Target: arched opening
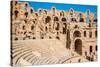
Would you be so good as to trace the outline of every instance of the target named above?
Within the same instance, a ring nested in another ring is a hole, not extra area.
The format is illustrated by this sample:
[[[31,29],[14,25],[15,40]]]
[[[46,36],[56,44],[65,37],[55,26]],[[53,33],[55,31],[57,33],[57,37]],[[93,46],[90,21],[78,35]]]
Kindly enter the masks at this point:
[[[54,17],[54,21],[59,21],[58,17]]]
[[[58,30],[59,30],[59,26],[60,27],[59,23],[56,23],[57,25],[55,29]]]
[[[27,17],[28,16],[28,12],[26,12],[23,14]]]
[[[91,53],[93,48],[91,45],[89,49],[90,53]]]
[[[56,39],[60,40],[59,36],[56,36]]]
[[[45,29],[46,33],[48,29],[46,25]]]
[[[56,10],[54,6],[52,9],[54,12]]]
[[[61,21],[65,22],[66,20],[66,18],[62,18]]]
[[[76,22],[78,21],[74,18],[71,18],[71,22]]]
[[[17,19],[19,11],[17,10],[16,11],[15,9],[14,14]]]
[[[30,13],[32,14],[33,13],[33,9],[30,9]]]
[[[18,1],[15,1],[15,5],[19,4],[18,3]]]
[[[88,16],[86,19],[86,23],[90,23],[91,21],[91,20]]]
[[[86,37],[86,31],[84,31],[84,37]]]
[[[62,12],[60,12],[60,16],[62,16]]]
[[[25,7],[28,7],[28,4],[26,2]]]
[[[35,13],[36,16],[38,16],[38,13]]]
[[[24,29],[22,30],[25,30],[25,26],[21,27]]]
[[[95,47],[96,52],[98,49],[97,44]]]
[[[32,30],[34,30],[34,26],[32,24],[31,29]]]
[[[60,13],[60,16],[64,16],[64,12],[62,10]]]
[[[14,40],[18,40],[17,36]]]
[[[66,34],[66,29],[67,27],[66,23],[63,23],[63,34]]]
[[[80,31],[75,31],[73,35],[75,37],[81,37],[81,35]]]
[[[97,22],[97,18],[96,19],[95,17],[94,22]]]
[[[74,11],[71,7],[70,11],[70,15],[73,15]]]
[[[80,39],[76,39],[78,40],[75,40],[75,50],[78,54],[82,55],[82,41]]]
[[[38,13],[41,14],[42,12],[42,10],[40,8]]]
[[[45,19],[45,23],[49,23],[51,20],[50,16],[47,16]]]
[[[87,51],[85,51],[85,56],[87,56]]]
[[[27,23],[27,20],[25,18],[24,22]]]
[[[95,32],[95,37],[97,37],[97,29]]]
[[[90,22],[88,26],[91,27],[92,26]]]
[[[55,7],[52,8],[53,13],[53,17],[55,15],[55,11],[56,11]]]
[[[67,33],[66,40],[66,48],[70,49],[71,43],[70,34],[70,30],[67,30],[66,35]]]
[[[86,13],[87,13],[87,16],[91,15],[90,14],[90,10],[88,9]]]
[[[80,18],[80,22],[84,22],[84,19],[82,18]]]
[[[83,16],[81,12],[79,15],[80,19],[80,22],[84,22]]]
[[[47,10],[44,10],[45,14],[47,14]]]
[[[78,24],[77,26],[76,24],[74,28],[78,28]]]
[[[90,30],[89,35],[90,39],[92,36],[92,32]]]

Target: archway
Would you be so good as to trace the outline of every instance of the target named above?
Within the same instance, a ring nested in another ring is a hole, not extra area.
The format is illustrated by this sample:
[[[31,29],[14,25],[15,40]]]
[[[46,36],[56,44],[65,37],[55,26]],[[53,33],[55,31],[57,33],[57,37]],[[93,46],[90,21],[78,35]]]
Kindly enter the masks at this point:
[[[65,23],[63,23],[63,34],[67,34],[66,33],[67,24]]]
[[[78,54],[82,55],[82,41],[80,39],[76,39],[75,42],[75,50]]]
[[[51,21],[51,17],[49,16],[48,15],[45,19],[45,22],[46,24],[50,22]]]
[[[64,22],[66,21],[66,18],[62,17],[64,18],[60,19]]]
[[[93,47],[91,46],[89,47],[90,53],[93,51]]]
[[[81,37],[81,35],[80,31],[75,31],[73,35],[75,37]]]
[[[56,15],[54,18],[54,21],[59,21],[59,19]]]

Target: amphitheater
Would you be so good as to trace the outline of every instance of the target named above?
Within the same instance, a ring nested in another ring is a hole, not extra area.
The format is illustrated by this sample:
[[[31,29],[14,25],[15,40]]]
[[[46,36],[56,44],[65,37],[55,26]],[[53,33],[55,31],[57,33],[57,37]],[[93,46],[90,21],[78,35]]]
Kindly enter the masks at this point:
[[[32,65],[51,64],[62,64],[71,63],[82,62],[97,61],[97,27],[96,22],[97,24],[97,18],[93,17],[96,13],[91,12],[88,8],[86,12],[87,13],[76,11],[72,8],[69,9],[69,11],[59,10],[56,9],[56,7],[52,6],[53,7],[49,10],[39,8],[36,12],[27,2],[23,2],[13,1],[11,3],[11,65],[15,66],[16,65]]]

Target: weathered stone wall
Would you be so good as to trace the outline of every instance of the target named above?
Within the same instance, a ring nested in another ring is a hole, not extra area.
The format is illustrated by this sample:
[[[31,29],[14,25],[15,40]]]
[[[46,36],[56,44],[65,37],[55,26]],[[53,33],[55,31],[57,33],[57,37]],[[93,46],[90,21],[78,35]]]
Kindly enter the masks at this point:
[[[62,42],[65,47],[73,51],[75,51],[75,48],[77,53],[78,51],[79,53],[78,49],[80,49],[82,54],[80,55],[87,56],[96,55],[96,45],[97,47],[96,33],[95,33],[97,30],[96,26],[93,26],[94,20],[94,13],[93,13],[88,10],[86,11],[89,11],[89,17],[87,14],[82,12],[75,11],[71,8],[68,12],[61,10],[63,11],[59,10],[58,10],[54,7],[51,8],[51,10],[38,9],[40,10],[36,11],[33,9],[36,7],[32,8],[25,2],[21,2],[13,1],[12,14],[11,13],[12,17],[12,24],[11,22],[12,28],[12,40],[19,40],[34,39],[32,40],[37,39],[56,39]],[[75,46],[75,42],[78,38],[82,43],[78,43],[77,45],[82,45],[81,47],[77,46],[77,47]],[[91,22],[87,23],[86,19],[88,16],[90,20],[90,21]],[[91,53],[90,51],[90,46],[93,46],[91,47],[92,51]],[[76,35],[75,33],[76,30]],[[83,32],[86,31],[85,33]]]

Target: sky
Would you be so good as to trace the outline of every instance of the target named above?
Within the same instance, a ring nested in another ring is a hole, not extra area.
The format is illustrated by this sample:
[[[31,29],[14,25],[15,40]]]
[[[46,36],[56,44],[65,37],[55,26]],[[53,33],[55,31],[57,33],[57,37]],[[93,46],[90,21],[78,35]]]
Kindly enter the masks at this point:
[[[62,10],[67,11],[71,8],[72,8],[76,11],[86,12],[87,8],[88,9],[92,12],[97,12],[97,6],[95,5],[87,5],[73,4],[69,4],[59,3],[55,3],[41,2],[37,2],[31,1],[27,1],[29,5],[35,9],[36,10],[40,8],[46,9],[50,10],[52,7],[56,7],[57,10]]]

